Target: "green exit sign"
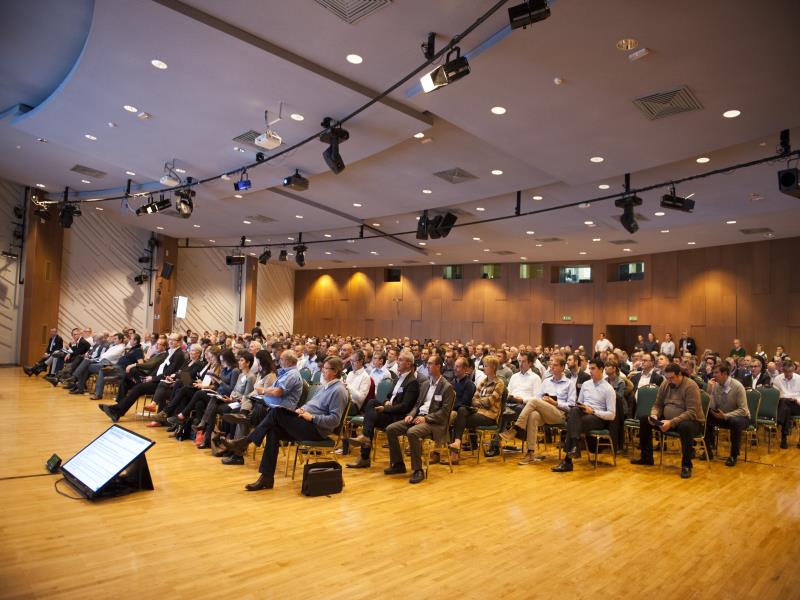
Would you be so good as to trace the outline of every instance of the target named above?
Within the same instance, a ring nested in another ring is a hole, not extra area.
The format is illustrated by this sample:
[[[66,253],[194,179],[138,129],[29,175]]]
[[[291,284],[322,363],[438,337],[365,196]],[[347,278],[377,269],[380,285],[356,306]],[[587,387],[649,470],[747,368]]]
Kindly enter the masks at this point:
[[[632,322],[638,321],[638,316],[634,315],[629,315],[628,319],[631,323]]]
[[[572,321],[572,316],[570,315],[563,315],[562,318],[563,321]]]

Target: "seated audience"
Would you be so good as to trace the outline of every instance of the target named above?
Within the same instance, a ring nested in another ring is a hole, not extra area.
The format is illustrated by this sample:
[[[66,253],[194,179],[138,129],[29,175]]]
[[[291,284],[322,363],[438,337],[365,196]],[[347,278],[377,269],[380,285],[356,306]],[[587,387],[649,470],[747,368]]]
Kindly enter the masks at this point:
[[[800,415],[800,377],[795,375],[795,363],[788,359],[783,361],[782,366],[782,374],[774,378],[772,382],[774,388],[778,389],[780,397],[778,413],[778,423],[781,428],[781,440],[780,447],[784,449],[788,448],[788,437],[791,432],[793,424],[793,417]]]
[[[52,328],[48,331],[50,335],[45,352],[35,364],[30,367],[22,367],[27,376],[38,375],[48,367],[46,361],[52,357],[54,353],[62,351],[64,346],[62,338],[58,334],[57,328]]]
[[[710,392],[710,400],[705,435],[705,442],[709,454],[708,458],[713,459],[712,447],[715,434],[714,427],[730,429],[730,454],[725,464],[729,467],[735,466],[739,454],[741,434],[750,425],[750,416],[745,389],[742,383],[730,376],[730,369],[725,363],[716,367],[714,374],[715,383]]]

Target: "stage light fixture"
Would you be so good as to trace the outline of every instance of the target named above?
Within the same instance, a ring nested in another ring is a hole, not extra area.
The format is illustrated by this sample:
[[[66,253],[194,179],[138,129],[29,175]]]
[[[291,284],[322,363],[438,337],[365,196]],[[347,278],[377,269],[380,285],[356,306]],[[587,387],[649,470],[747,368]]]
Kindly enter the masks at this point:
[[[267,264],[271,257],[271,250],[267,247],[259,257],[257,261],[261,264]]]
[[[695,206],[695,201],[691,199],[678,196],[676,194],[674,186],[671,186],[670,193],[662,196],[660,203],[660,207],[687,212],[692,212]]]
[[[142,273],[134,277],[134,281],[135,281],[137,285],[142,285],[149,280],[149,276],[144,273]]]
[[[527,0],[521,4],[508,8],[509,18],[511,29],[524,28],[537,22],[547,19],[551,14],[546,0]]]
[[[445,64],[439,66],[421,77],[420,82],[424,92],[428,93],[462,78],[470,73],[470,68],[467,58],[460,55],[460,48],[456,46],[447,53]],[[451,60],[452,54],[455,54],[455,58]]]
[[[177,191],[176,194],[175,207],[180,216],[185,219],[189,218],[192,214],[193,210],[193,198],[197,193],[188,186],[187,187]],[[191,178],[187,179],[191,182]]]
[[[788,168],[778,172],[778,176],[779,188],[782,193],[792,196],[796,198],[800,198],[800,170],[797,168]]]
[[[419,218],[417,225],[416,239],[421,240],[427,240],[429,236],[428,233],[428,212],[426,209]]]
[[[307,246],[301,244],[293,247],[295,254],[295,260],[298,266],[303,267],[305,266],[305,253],[307,250]]]
[[[330,145],[323,153],[323,157],[327,166],[335,174],[341,173],[345,168],[345,164],[339,152],[339,144],[349,139],[349,132],[343,128],[330,117],[325,117],[320,125],[326,129],[318,138],[322,142]]]
[[[65,202],[59,212],[59,218],[61,226],[66,229],[71,227],[75,216],[80,216],[81,212],[80,208],[77,204]]]
[[[240,176],[240,180],[234,183],[234,187],[235,191],[244,191],[249,189],[253,186],[250,180],[249,180],[247,171],[243,170]]]
[[[151,259],[150,255],[145,255],[138,257],[138,263],[143,264],[149,264],[151,260]]]
[[[288,187],[294,190],[300,191],[304,191],[308,189],[309,185],[309,180],[301,175],[300,176],[299,169],[296,169],[294,174],[288,176],[283,179],[283,186]]]
[[[279,254],[279,261],[282,262],[286,262],[288,258],[288,254],[286,249],[282,249]]]
[[[633,234],[637,232],[639,228],[635,215],[634,208],[642,205],[642,199],[633,195],[625,196],[615,201],[615,206],[623,209],[623,213],[619,218],[621,224],[629,233]]]
[[[51,215],[46,206],[38,206],[33,210],[34,215],[43,221],[49,221]]]

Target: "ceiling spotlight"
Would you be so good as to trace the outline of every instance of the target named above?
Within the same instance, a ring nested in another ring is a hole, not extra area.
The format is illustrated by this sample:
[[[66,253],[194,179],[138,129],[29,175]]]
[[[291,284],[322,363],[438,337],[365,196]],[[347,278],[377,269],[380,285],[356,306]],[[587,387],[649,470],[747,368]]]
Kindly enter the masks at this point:
[[[59,220],[62,227],[66,229],[72,226],[74,217],[82,215],[79,205],[74,203],[65,202],[59,212]]]
[[[423,132],[419,132],[415,134],[414,135],[413,137],[417,139],[421,139],[425,137],[425,135]]]
[[[589,161],[595,163],[600,163],[604,162],[604,158],[600,156],[594,156],[589,159]]]
[[[611,187],[607,184],[599,184],[598,187],[598,189],[605,190],[609,189]]]
[[[615,201],[615,206],[623,209],[623,213],[619,219],[621,224],[629,233],[633,234],[637,232],[639,228],[634,212],[634,206],[642,206],[642,199],[636,196],[625,196]]]
[[[490,109],[491,112],[496,115],[503,115],[507,112],[506,108],[505,108],[501,106],[495,106]]]
[[[240,176],[240,180],[234,183],[234,187],[235,191],[245,191],[251,188],[252,184],[248,177],[247,171],[243,170]]]
[[[675,192],[675,187],[671,185],[670,193],[663,195],[660,203],[661,207],[686,212],[692,212],[695,206],[695,201],[691,199],[677,196]]]
[[[85,134],[84,133],[84,137],[89,140],[92,141],[96,141],[97,139],[97,137],[91,134],[87,134],[89,133]]]
[[[288,254],[286,249],[281,249],[281,250],[279,254],[279,261],[282,262],[286,262],[287,260]]]
[[[546,0],[528,0],[521,4],[508,8],[508,12],[511,29],[525,28],[534,23],[542,21],[546,19],[550,16],[550,11]]]
[[[728,110],[723,113],[723,117],[728,118],[735,118],[741,115],[741,111],[734,109],[730,110]]]
[[[189,218],[193,211],[193,198],[197,193],[189,187],[176,191],[175,207],[181,217],[185,219]]]
[[[146,273],[142,273],[134,277],[134,280],[137,285],[142,285],[149,280],[149,276]]]
[[[800,199],[800,170],[797,168],[790,168],[778,171],[779,190],[783,193]]]
[[[710,158],[706,157],[700,157],[696,159],[696,162],[700,164],[704,164],[710,162]]]
[[[271,257],[271,251],[269,248],[265,248],[265,249],[258,258],[258,262],[261,264],[267,264]]]
[[[359,55],[355,54],[347,54],[346,59],[349,63],[354,64],[360,64],[363,62],[363,58]]]
[[[345,168],[345,164],[339,152],[339,143],[349,140],[349,132],[341,127],[339,124],[335,124],[332,118],[326,117],[320,125],[327,129],[320,135],[319,140],[330,145],[324,152],[323,155],[325,162],[331,171],[335,174],[341,173]]]
[[[503,171],[499,169],[495,169],[491,171],[492,176],[493,175],[498,176],[503,174]]]
[[[161,60],[157,59],[154,59],[150,61],[152,66],[158,69],[163,70],[167,69],[168,67],[167,63]]]
[[[299,170],[296,169],[294,174],[288,176],[283,179],[283,186],[288,187],[294,190],[300,191],[304,191],[308,189],[309,185],[309,180],[299,174]]]
[[[137,113],[139,109],[131,105],[124,105],[123,107],[125,111],[133,113]]]
[[[291,119],[297,121],[302,121],[304,120],[304,116],[302,114],[296,113],[292,113],[290,116]]]
[[[172,204],[170,200],[166,199],[162,193],[158,201],[153,201],[152,196],[148,203],[136,209],[135,213],[138,217],[143,214],[154,214],[167,209],[170,208]]]
[[[295,260],[298,266],[303,267],[305,266],[305,253],[307,250],[307,246],[301,244],[293,247],[293,249],[295,252]]]
[[[439,66],[423,76],[420,80],[422,88],[425,93],[429,93],[439,88],[447,85],[464,77],[470,73],[470,68],[467,58],[460,55],[460,49],[457,45],[447,53],[445,64]],[[452,54],[455,54],[455,58],[451,59]]]

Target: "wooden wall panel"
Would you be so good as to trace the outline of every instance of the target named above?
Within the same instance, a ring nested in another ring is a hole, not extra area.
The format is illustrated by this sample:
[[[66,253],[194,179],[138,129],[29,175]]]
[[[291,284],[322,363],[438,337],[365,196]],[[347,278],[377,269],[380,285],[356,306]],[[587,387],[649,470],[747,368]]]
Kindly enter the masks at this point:
[[[24,255],[17,258],[0,257],[0,333],[0,364],[17,364],[19,360],[19,351],[20,317],[23,309],[24,269]],[[23,206],[26,189],[22,186],[0,178],[0,248],[19,254],[18,241],[14,239],[15,223],[22,223],[14,214],[14,208]],[[41,336],[37,335],[35,340],[27,340],[28,345],[35,343],[37,351],[43,354],[49,335],[47,324],[48,315],[42,315],[44,321],[39,324],[45,326],[45,341],[41,341]],[[49,326],[56,327],[58,322],[54,319]],[[28,211],[28,220],[33,215]],[[56,296],[55,301],[57,306],[58,300]],[[63,337],[66,333],[60,332]]]
[[[688,329],[701,347],[728,351],[734,337],[740,337],[747,349],[754,349],[757,341],[772,349],[778,342],[800,355],[800,342],[789,345],[800,323],[800,278],[788,277],[800,252],[800,237],[707,249],[699,249],[625,258],[645,261],[645,281],[607,283],[606,274],[619,260],[593,262],[594,282],[587,284],[555,284],[546,279],[520,280],[515,268],[504,268],[502,279],[483,280],[479,264],[463,265],[463,280],[442,280],[439,267],[404,267],[402,283],[384,283],[381,269],[361,271],[371,276],[361,284],[348,283],[345,295],[338,289],[356,274],[352,269],[297,274],[295,331],[312,331],[324,314],[326,332],[395,337],[413,337],[535,344],[542,342],[542,323],[569,324],[560,318],[570,314],[573,325],[590,324],[593,337],[611,324],[625,325],[629,315],[637,315],[637,324],[650,325],[658,338],[668,331],[676,336]],[[344,315],[330,308],[334,296],[336,303],[358,308]],[[343,295],[349,296],[348,302],[340,302]],[[545,264],[547,274],[552,264]]]

